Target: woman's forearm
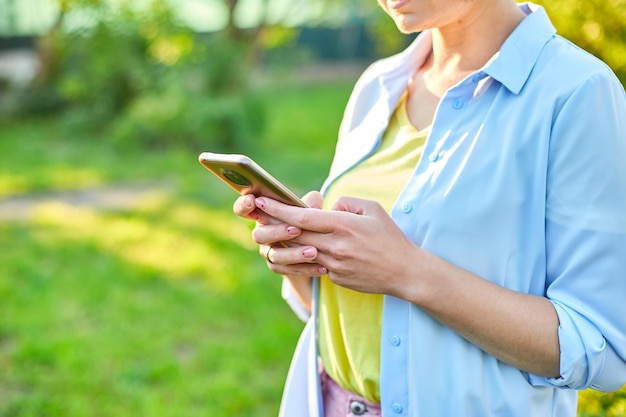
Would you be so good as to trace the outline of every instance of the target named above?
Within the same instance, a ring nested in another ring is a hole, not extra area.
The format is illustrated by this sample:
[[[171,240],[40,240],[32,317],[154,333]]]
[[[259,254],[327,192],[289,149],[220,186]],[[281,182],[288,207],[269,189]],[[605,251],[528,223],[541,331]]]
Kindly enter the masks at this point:
[[[299,303],[307,310],[309,314],[312,312],[312,278],[309,276],[305,276],[283,275],[283,278],[288,281],[295,296]]]
[[[538,375],[549,377],[558,377],[560,373],[560,350],[558,336],[559,320],[553,304],[545,297],[516,292],[502,287],[455,266],[431,254],[425,254],[429,258],[428,267],[429,272],[425,285],[420,285],[418,291],[411,293],[410,300],[422,308],[434,318],[455,331],[479,347],[502,361],[525,371]]]

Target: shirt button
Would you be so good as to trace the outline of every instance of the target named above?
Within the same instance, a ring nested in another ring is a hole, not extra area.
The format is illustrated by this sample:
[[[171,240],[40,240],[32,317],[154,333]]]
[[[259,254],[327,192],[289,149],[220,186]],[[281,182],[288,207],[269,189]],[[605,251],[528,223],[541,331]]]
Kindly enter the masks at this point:
[[[402,413],[403,409],[402,405],[398,403],[394,403],[392,406],[392,409],[394,413],[398,414]]]
[[[412,210],[412,205],[410,204],[405,204],[404,206],[403,204],[402,211],[405,213],[410,213]]]
[[[442,151],[431,153],[428,158],[430,162],[436,162],[443,158],[446,152],[445,150],[440,150]]]
[[[399,346],[401,342],[401,340],[399,336],[392,336],[390,340],[392,345],[397,346]]]
[[[461,100],[458,99],[453,101],[452,106],[455,109],[460,109],[462,108],[464,104],[462,100]]]

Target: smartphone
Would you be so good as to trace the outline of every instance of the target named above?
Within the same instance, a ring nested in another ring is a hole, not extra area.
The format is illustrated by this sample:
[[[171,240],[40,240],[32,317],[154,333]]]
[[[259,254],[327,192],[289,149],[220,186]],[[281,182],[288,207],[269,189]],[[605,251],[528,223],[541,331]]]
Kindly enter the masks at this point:
[[[234,154],[224,154],[204,152],[199,155],[199,162],[229,186],[241,195],[253,194],[256,196],[265,196],[284,203],[300,207],[307,207],[306,204],[291,191],[250,158],[244,155]]]

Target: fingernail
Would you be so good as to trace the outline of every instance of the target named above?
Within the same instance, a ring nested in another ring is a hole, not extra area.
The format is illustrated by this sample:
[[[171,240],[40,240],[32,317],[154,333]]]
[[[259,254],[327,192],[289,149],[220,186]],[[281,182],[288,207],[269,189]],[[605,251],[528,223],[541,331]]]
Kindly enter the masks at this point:
[[[266,207],[266,203],[264,199],[260,198],[256,198],[255,201],[256,206],[262,209],[264,209]]]
[[[320,266],[317,270],[320,275],[326,275],[328,272],[327,268],[326,268],[322,266]]]
[[[245,206],[248,207],[253,207],[254,205],[254,200],[252,196],[247,196],[244,201]]]
[[[306,248],[302,250],[302,255],[306,258],[314,258],[316,255],[316,251],[312,248]]]
[[[286,230],[289,235],[297,235],[300,233],[300,229],[294,226],[288,226]]]

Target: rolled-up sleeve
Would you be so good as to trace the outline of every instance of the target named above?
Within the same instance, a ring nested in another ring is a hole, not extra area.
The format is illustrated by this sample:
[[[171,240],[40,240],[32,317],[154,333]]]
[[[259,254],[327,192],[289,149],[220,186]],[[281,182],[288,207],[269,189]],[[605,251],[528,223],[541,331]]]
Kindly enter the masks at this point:
[[[608,71],[600,71],[575,90],[555,116],[550,146],[547,177],[546,222],[547,297],[552,301],[560,321],[558,333],[561,352],[561,374],[559,378],[545,378],[531,375],[530,383],[578,389],[592,388],[604,391],[616,390],[626,383],[626,95],[623,88]]]

